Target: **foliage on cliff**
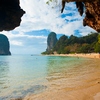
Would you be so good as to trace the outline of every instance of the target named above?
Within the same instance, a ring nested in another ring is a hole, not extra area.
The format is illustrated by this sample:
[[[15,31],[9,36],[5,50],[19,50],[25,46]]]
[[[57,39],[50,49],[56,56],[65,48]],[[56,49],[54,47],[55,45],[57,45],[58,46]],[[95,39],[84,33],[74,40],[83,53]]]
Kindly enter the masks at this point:
[[[76,53],[89,53],[96,52],[100,52],[100,34],[96,33],[91,33],[86,36],[80,37],[79,37],[72,35],[69,37],[65,35],[61,36],[52,50],[53,51],[49,51],[48,54],[52,54],[56,52],[56,53],[61,54]],[[47,52],[44,52],[45,55]]]

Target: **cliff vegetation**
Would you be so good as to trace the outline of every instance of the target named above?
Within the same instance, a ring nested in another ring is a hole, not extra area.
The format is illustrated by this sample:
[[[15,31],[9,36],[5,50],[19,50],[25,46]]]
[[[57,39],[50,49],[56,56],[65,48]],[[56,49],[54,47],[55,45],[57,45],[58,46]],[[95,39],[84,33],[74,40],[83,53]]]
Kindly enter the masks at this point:
[[[100,34],[98,33],[91,33],[85,36],[79,37],[72,35],[68,37],[69,36],[64,35],[60,37],[58,41],[57,41],[55,45],[52,49],[52,50],[47,51],[49,52],[46,51],[41,54],[55,54],[53,53],[62,54],[77,53],[92,53],[96,52],[96,53],[100,52]]]

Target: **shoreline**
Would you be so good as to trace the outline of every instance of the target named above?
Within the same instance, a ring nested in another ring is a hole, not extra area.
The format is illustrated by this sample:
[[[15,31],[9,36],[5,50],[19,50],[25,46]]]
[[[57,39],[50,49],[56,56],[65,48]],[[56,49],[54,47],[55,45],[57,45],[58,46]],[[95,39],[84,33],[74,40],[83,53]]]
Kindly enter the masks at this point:
[[[87,53],[89,54],[68,54],[68,56],[81,57],[92,58],[96,59],[94,58],[100,58],[100,54],[98,53],[89,53],[91,54]]]
[[[99,59],[91,59],[89,60],[83,64],[74,68],[71,70],[70,71],[71,73],[74,72],[76,73],[71,75],[73,76],[66,77],[67,73],[63,73],[63,75],[59,74],[59,76],[62,78],[51,80],[48,86],[50,87],[45,91],[41,93],[37,94],[32,94],[25,97],[24,100],[100,100],[100,63]],[[65,55],[59,55],[61,56],[65,56]],[[73,55],[76,57],[77,57],[77,55]],[[73,56],[72,53],[70,56]],[[86,55],[83,57],[87,57]],[[60,56],[58,55],[57,55],[55,56]],[[82,57],[81,54],[80,57]],[[93,56],[95,55],[91,56],[94,58]],[[90,55],[89,58],[91,58]],[[66,55],[66,57],[67,56],[69,55]]]
[[[80,57],[91,58],[95,58],[93,59],[98,58],[99,59],[100,58],[100,54],[98,53],[85,53],[87,54],[83,53],[77,53],[73,54],[50,54],[50,56],[62,56],[75,57],[79,58]]]

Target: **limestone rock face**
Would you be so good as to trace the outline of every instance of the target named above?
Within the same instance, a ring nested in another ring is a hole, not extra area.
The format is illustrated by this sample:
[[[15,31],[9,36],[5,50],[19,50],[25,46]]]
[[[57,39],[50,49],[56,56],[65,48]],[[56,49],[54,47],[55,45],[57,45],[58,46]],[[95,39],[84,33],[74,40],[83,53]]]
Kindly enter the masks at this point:
[[[9,52],[10,46],[8,39],[5,35],[1,34],[0,35],[0,55],[11,55],[11,54],[10,50]]]
[[[79,2],[81,5],[83,3],[85,10],[86,11],[82,13],[85,13],[85,17],[83,21],[83,25],[86,26],[88,26],[92,28],[98,32],[100,32],[100,0],[62,0],[62,5],[64,1],[65,2]],[[79,9],[80,5],[79,7],[77,7],[79,12],[83,9]]]
[[[54,47],[57,41],[56,33],[52,32],[48,35],[47,42],[47,51],[51,51]]]
[[[19,5],[19,0],[0,0],[0,31],[6,30],[7,31],[12,30],[18,26],[20,25],[21,19],[21,18],[25,12],[25,11],[22,10]]]
[[[98,1],[92,0],[94,1],[87,3],[89,2],[86,2],[84,3],[86,8],[86,13],[85,11],[86,15],[83,21],[83,25],[85,26],[85,25],[89,26],[94,29],[98,32],[100,32],[100,1]]]
[[[0,31],[6,30],[7,31],[12,30],[18,26],[20,25],[21,19],[21,18],[25,12],[25,11],[22,10],[19,5],[19,0],[0,0]],[[86,25],[89,26],[94,29],[98,32],[100,32],[100,0],[62,0],[63,2],[62,4],[65,6],[65,3],[64,2],[77,2],[77,5],[78,4],[82,4],[80,5],[79,5],[79,7],[78,7],[77,7],[80,13],[80,9],[78,8],[81,7],[79,8],[84,8],[80,6],[82,5],[84,4],[85,10],[86,8],[85,13],[86,15],[83,21],[83,25],[86,26]],[[81,12],[80,14],[81,16],[83,12]],[[82,2],[80,3],[78,3],[78,2]]]

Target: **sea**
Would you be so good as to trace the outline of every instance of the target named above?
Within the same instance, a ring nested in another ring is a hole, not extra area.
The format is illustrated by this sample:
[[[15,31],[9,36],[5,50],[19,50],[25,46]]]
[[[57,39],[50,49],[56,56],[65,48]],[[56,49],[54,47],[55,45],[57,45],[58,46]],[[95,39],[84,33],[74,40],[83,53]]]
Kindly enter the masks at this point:
[[[4,56],[0,56],[0,100],[10,100],[12,98],[22,98],[26,96],[27,95],[40,93],[47,90],[45,89],[49,88],[48,87],[49,79],[55,75],[55,77],[58,77],[59,73],[62,73],[67,71],[67,73],[72,73],[68,71],[68,70],[73,68],[77,66],[82,66],[80,65],[86,61],[87,61],[86,58],[69,57],[65,56],[52,56],[34,55],[30,55],[26,54],[28,55],[18,55]]]

